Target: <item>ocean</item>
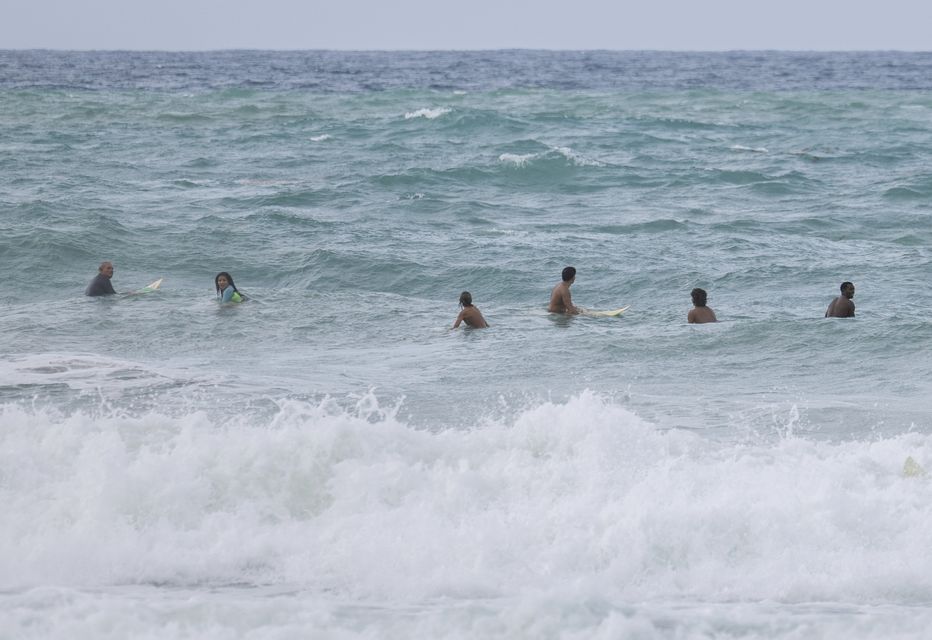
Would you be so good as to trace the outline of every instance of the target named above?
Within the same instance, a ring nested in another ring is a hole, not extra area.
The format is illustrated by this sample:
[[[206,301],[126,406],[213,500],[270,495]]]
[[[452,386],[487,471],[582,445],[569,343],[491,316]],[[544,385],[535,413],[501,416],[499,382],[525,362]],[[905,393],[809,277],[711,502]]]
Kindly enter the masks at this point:
[[[0,51],[0,638],[638,638],[926,639],[932,616],[932,394],[932,53],[640,52],[94,52]],[[577,268],[572,300],[587,309],[630,308],[618,319],[548,314],[549,293],[568,264]],[[114,262],[116,297],[88,298],[83,291],[104,259]],[[843,280],[855,283],[855,319],[822,318]],[[466,289],[491,328],[450,330]],[[705,288],[719,323],[688,325],[692,288]],[[247,302],[220,306],[213,278],[229,271]],[[126,295],[161,277],[158,292]]]

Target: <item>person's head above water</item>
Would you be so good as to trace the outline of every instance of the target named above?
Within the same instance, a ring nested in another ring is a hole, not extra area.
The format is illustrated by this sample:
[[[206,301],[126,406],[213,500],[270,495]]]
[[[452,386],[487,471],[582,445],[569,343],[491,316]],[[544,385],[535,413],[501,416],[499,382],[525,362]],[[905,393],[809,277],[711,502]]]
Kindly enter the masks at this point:
[[[98,269],[99,273],[109,278],[112,277],[114,269],[112,262],[108,261],[105,261],[100,264]]]
[[[215,287],[218,294],[220,293],[229,286],[233,287],[234,291],[238,291],[237,290],[232,277],[228,272],[220,272],[215,277]]]
[[[707,300],[707,295],[706,291],[700,288],[694,288],[691,292],[691,296],[693,304],[698,307],[702,307],[706,306]]]
[[[845,297],[849,299],[854,296],[855,288],[852,282],[846,281],[840,285],[840,291]]]
[[[472,298],[470,292],[466,291],[463,291],[460,296],[459,300],[459,304],[464,307],[472,306]]]
[[[568,266],[563,269],[562,274],[562,279],[564,282],[568,282],[572,281],[575,277],[576,273],[576,269],[572,266]]]

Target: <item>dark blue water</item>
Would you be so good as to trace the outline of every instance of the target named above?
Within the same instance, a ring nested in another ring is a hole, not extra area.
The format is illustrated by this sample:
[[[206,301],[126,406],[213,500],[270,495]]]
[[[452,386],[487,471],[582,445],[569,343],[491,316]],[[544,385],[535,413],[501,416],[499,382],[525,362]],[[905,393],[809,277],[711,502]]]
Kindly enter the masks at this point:
[[[74,90],[179,90],[256,89],[280,91],[347,92],[383,91],[396,89],[479,90],[538,88],[588,90],[645,91],[705,89],[747,91],[854,90],[922,90],[932,88],[932,53],[876,52],[725,52],[721,53],[581,51],[573,52],[532,51],[440,52],[227,51],[190,53],[176,52],[110,52],[6,51],[0,51],[0,89],[50,88]]]

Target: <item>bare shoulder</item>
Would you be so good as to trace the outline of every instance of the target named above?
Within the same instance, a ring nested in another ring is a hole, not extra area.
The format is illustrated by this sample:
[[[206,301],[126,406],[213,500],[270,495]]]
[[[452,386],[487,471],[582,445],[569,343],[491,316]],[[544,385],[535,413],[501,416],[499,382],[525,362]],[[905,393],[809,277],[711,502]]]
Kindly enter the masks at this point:
[[[690,323],[712,323],[717,322],[717,318],[713,310],[708,307],[695,307],[690,310],[687,317],[687,321]]]
[[[463,310],[464,320],[469,326],[477,328],[486,328],[488,325],[480,311],[474,306]]]
[[[855,305],[853,301],[842,296],[839,296],[832,301],[825,313],[825,317],[840,317],[838,318],[853,317],[855,314]]]

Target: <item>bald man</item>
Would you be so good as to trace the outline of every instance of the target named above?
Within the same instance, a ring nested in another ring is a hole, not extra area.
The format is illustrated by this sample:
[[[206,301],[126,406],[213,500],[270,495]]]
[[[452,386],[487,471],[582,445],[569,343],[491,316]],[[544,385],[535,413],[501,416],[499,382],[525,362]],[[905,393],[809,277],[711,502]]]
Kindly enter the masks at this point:
[[[111,281],[114,269],[113,264],[109,261],[105,261],[100,264],[97,275],[86,288],[85,295],[90,296],[102,296],[116,294]]]

